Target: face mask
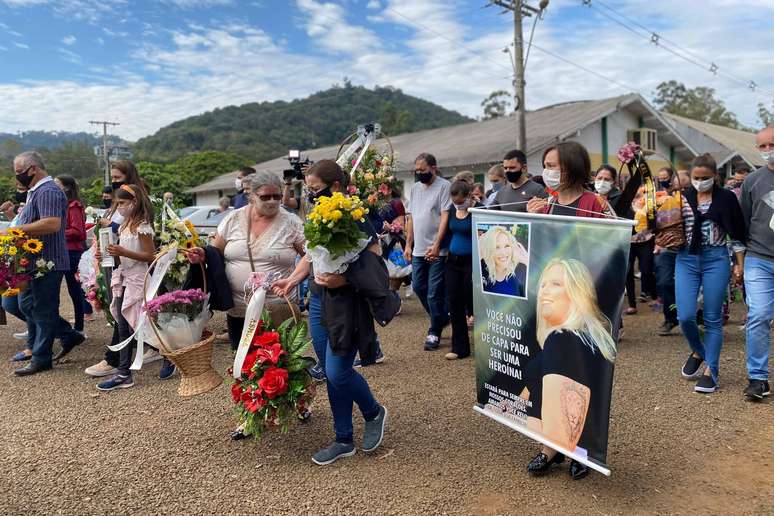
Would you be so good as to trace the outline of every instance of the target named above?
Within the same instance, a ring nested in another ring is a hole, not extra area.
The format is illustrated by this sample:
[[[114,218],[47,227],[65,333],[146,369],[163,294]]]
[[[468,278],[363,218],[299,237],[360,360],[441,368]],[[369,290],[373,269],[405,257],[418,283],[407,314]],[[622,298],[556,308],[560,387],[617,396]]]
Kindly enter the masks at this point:
[[[432,172],[426,171],[428,172],[415,172],[415,176],[417,180],[423,184],[429,184],[431,181],[433,176]]]
[[[514,183],[518,181],[522,175],[522,171],[521,170],[519,171],[515,171],[511,172],[509,171],[505,173],[507,181],[511,183]]]
[[[121,186],[127,183],[124,181],[117,181],[111,183],[112,190],[115,191],[121,188]]]
[[[330,187],[327,187],[315,193],[310,191],[308,198],[310,203],[314,204],[318,198],[325,196],[326,197],[330,197],[332,194]]]
[[[262,201],[256,198],[255,205],[257,211],[261,214],[265,216],[272,216],[277,214],[280,206],[280,202],[272,200],[270,201]]]
[[[603,195],[609,193],[612,188],[612,183],[606,180],[596,180],[594,184],[595,184],[595,189],[598,193]]]
[[[542,175],[544,182],[546,186],[552,189],[557,189],[560,184],[561,180],[561,171],[559,170],[544,169]]]
[[[458,204],[454,203],[453,204],[456,210],[461,211],[463,211],[467,209],[470,205],[470,200],[465,200],[462,204]]]
[[[110,199],[102,199],[102,206],[104,209],[108,209],[110,208],[112,204],[112,200]]]
[[[695,189],[699,192],[705,192],[711,190],[714,184],[714,179],[709,178],[704,180],[692,180],[692,184]]]
[[[17,181],[21,184],[26,187],[29,187],[34,177],[34,175],[30,175],[29,170],[26,173],[18,174],[15,177]]]
[[[503,184],[503,182],[502,181],[498,181],[496,182],[492,182],[491,184],[492,190],[493,192],[497,192],[502,188]]]
[[[771,151],[762,151],[761,150],[760,155],[764,162],[768,165],[774,165],[774,150]]]
[[[15,194],[15,199],[17,203],[26,203],[27,196],[27,192],[18,192],[18,190]]]
[[[130,204],[130,205],[117,208],[117,212],[123,217],[126,218],[130,216],[133,212],[134,210],[134,204]]]
[[[659,184],[662,188],[667,189],[671,186],[671,181],[669,180],[661,180],[660,179]]]
[[[240,191],[244,188],[243,187],[242,179],[238,178],[236,178],[234,183],[236,191]]]

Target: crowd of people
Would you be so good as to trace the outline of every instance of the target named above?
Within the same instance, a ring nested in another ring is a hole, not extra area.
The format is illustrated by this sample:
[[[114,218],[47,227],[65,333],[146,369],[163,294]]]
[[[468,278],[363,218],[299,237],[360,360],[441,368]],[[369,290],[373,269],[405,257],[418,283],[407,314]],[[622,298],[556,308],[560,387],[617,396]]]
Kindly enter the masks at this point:
[[[635,220],[626,283],[627,315],[637,314],[636,274],[641,283],[641,300],[663,309],[664,322],[657,333],[668,336],[679,326],[691,351],[680,372],[700,393],[715,393],[719,384],[719,358],[723,342],[724,305],[731,301],[730,288],[741,288],[747,309],[745,325],[749,384],[743,394],[753,401],[769,395],[768,368],[774,300],[774,126],[758,132],[755,142],[765,165],[752,173],[739,168],[724,183],[710,154],[697,157],[688,171],[658,170],[656,179],[661,201],[668,198],[677,203],[681,238],[669,240],[647,221],[642,177],[620,177],[616,169],[605,164],[593,173],[588,152],[581,144],[567,141],[549,147],[542,156],[542,174],[529,174],[526,153],[514,149],[487,172],[488,190],[468,171],[446,180],[433,154],[423,153],[414,161],[416,182],[411,186],[406,206],[397,190],[384,210],[358,224],[370,241],[350,274],[316,274],[305,254],[303,219],[318,198],[346,192],[350,177],[334,161],[322,160],[306,168],[302,184],[247,167],[239,170],[235,183],[237,195],[220,203],[227,213],[208,245],[188,251],[189,260],[222,271],[227,281],[212,298],[212,309],[227,311],[227,338],[236,350],[245,322],[245,285],[252,272],[274,273],[278,278],[267,295],[266,307],[275,324],[306,310],[317,364],[310,372],[316,380],[326,380],[336,438],[312,457],[315,463],[323,465],[354,454],[352,408],[356,403],[366,424],[361,447],[366,452],[375,450],[383,440],[388,411],[375,397],[357,368],[385,361],[373,320],[389,320],[400,311],[398,289],[408,282],[427,315],[428,327],[421,344],[429,353],[439,349],[443,332],[450,326],[451,348],[444,359],[459,360],[471,356],[470,328],[473,322],[474,237],[471,207],[570,217],[614,217]],[[44,257],[55,264],[54,271],[34,280],[17,296],[3,298],[3,309],[27,323],[27,333],[15,334],[27,344],[10,360],[27,364],[14,371],[19,377],[41,373],[85,340],[84,319],[94,316],[78,282],[78,265],[86,248],[87,226],[76,180],[69,176],[49,177],[42,157],[33,151],[20,154],[13,163],[19,193],[0,208],[20,231],[44,241]],[[97,224],[114,232],[116,243],[102,250],[95,241],[92,254],[98,263],[106,253],[117,259],[117,266],[107,271],[116,323],[111,345],[132,337],[142,309],[142,281],[154,256],[154,215],[149,190],[131,161],[113,163],[110,185],[101,196],[106,213]],[[493,293],[501,289],[518,290],[519,263],[524,261],[524,248],[511,236],[492,231],[492,256],[483,257],[482,284]],[[116,353],[106,348],[103,360],[86,369],[86,374],[102,379],[96,387],[103,391],[132,388],[131,345]],[[532,475],[543,474],[565,457],[546,446],[527,466]],[[65,278],[75,317],[73,326],[59,315],[61,278]],[[572,460],[571,476],[578,479],[589,473],[585,465]],[[159,378],[169,378],[175,373],[175,365],[165,359]],[[151,349],[144,363],[163,358]],[[380,296],[377,304],[364,296]],[[368,292],[358,287],[368,281]],[[55,339],[62,345],[54,352]]]

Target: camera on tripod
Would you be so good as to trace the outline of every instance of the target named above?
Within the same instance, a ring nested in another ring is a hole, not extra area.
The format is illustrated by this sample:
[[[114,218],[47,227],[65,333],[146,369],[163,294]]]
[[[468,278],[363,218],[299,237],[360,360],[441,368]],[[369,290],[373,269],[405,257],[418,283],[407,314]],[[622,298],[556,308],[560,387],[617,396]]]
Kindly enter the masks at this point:
[[[303,181],[304,179],[303,168],[314,163],[314,162],[308,159],[308,156],[302,163],[300,150],[294,150],[288,150],[288,160],[292,168],[283,170],[283,178],[285,182],[289,182],[295,180]]]

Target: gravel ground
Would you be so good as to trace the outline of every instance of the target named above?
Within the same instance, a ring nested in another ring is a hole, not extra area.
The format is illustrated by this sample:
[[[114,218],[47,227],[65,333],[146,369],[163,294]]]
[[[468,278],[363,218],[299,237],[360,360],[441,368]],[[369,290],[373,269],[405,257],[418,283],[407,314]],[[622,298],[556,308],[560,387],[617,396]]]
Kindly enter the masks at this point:
[[[711,396],[696,395],[678,373],[688,350],[682,337],[656,337],[653,331],[660,318],[647,310],[626,319],[626,336],[617,361],[608,460],[613,475],[608,478],[595,473],[576,483],[568,478],[566,466],[541,479],[530,479],[524,468],[539,446],[515,432],[473,412],[475,388],[473,360],[443,361],[448,339],[436,353],[421,351],[425,321],[420,304],[410,299],[398,319],[380,333],[387,360],[364,371],[378,399],[391,410],[385,442],[374,455],[360,454],[326,467],[314,466],[309,457],[332,438],[332,424],[324,388],[320,389],[311,422],[293,427],[288,435],[267,434],[261,441],[230,442],[228,435],[234,424],[227,384],[194,400],[177,397],[177,380],[161,382],[156,376],[161,363],[154,363],[137,375],[135,389],[100,394],[82,370],[99,359],[109,334],[102,322],[87,323],[88,340],[52,371],[29,378],[14,378],[8,359],[19,345],[9,335],[22,327],[14,320],[3,331],[0,370],[0,514],[58,513],[67,514],[215,514],[548,514],[691,514],[774,514],[774,414],[769,403],[744,403],[741,392],[745,385],[744,338],[736,315],[726,329],[726,343],[721,362],[721,392]],[[222,343],[216,347],[216,368],[225,372],[231,355]],[[356,416],[356,440],[363,426]],[[219,315],[212,326],[224,325]]]

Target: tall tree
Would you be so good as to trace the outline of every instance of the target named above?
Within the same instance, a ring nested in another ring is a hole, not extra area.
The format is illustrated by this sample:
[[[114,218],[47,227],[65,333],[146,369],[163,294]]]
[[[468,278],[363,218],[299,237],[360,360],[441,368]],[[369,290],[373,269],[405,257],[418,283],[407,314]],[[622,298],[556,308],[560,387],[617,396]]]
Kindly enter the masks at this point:
[[[763,103],[758,103],[758,116],[761,123],[762,127],[766,127],[774,125],[774,102],[772,102],[771,109],[767,109]]]
[[[481,103],[484,113],[483,119],[490,119],[503,117],[507,115],[507,112],[511,104],[509,93],[503,90],[498,90],[493,92],[485,99]]]
[[[656,89],[656,93],[653,102],[658,108],[669,113],[705,122],[737,129],[742,128],[735,114],[727,110],[722,100],[715,98],[715,89],[707,87],[686,88],[684,84],[674,80],[659,83]]]

